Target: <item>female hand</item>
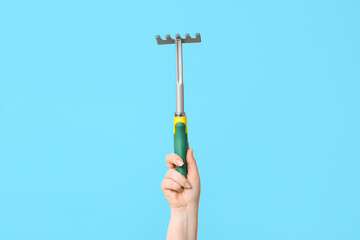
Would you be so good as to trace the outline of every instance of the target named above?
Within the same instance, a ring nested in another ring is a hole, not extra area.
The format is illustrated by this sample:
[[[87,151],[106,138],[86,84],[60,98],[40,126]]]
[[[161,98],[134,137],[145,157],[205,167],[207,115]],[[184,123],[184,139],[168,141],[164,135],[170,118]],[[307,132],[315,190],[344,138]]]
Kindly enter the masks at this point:
[[[200,194],[200,180],[197,167],[196,162],[193,156],[193,148],[187,150],[187,178],[175,170],[175,166],[182,166],[184,163],[182,159],[176,153],[171,153],[166,156],[166,164],[169,169],[166,173],[164,178],[161,184],[161,188],[166,199],[172,211],[178,209],[183,209],[191,207],[195,207],[197,208],[199,200]]]

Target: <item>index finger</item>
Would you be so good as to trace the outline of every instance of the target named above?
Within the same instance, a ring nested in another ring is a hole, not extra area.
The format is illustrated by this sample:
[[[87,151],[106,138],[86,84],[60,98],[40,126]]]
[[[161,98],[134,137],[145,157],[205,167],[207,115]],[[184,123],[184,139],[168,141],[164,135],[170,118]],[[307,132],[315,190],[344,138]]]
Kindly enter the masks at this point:
[[[169,169],[175,168],[175,166],[177,166],[181,167],[184,163],[180,156],[175,153],[169,153],[171,154],[167,154],[165,158],[166,165],[167,165]]]

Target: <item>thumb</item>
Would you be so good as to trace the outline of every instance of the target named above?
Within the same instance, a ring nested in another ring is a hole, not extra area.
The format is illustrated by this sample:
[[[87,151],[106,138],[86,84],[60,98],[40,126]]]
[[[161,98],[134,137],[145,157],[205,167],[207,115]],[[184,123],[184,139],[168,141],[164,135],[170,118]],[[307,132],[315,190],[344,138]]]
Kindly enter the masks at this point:
[[[186,158],[187,162],[188,177],[192,178],[197,177],[198,177],[198,171],[196,162],[193,156],[193,149],[191,148],[189,149],[188,149]]]

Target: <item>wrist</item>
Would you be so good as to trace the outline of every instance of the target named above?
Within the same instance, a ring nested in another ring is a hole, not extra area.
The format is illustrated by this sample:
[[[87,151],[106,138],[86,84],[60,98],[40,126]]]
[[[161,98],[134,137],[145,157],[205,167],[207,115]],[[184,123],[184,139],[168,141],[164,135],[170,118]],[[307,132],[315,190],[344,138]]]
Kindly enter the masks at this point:
[[[177,219],[178,222],[182,222],[185,226],[192,225],[193,225],[193,223],[196,223],[197,226],[198,212],[198,204],[190,204],[183,207],[177,208],[171,208],[171,214],[170,218],[175,219]]]
[[[171,215],[187,215],[196,213],[197,216],[198,210],[198,203],[191,203],[181,207],[176,207],[170,208],[171,212]]]
[[[197,233],[198,213],[198,203],[194,204],[189,204],[183,207],[177,208],[171,208],[171,213],[169,226],[173,227],[169,227],[170,231],[168,229],[168,236],[170,236],[171,232],[175,229],[177,229],[177,237],[180,239],[195,240],[196,238]],[[170,237],[166,239],[172,239]]]

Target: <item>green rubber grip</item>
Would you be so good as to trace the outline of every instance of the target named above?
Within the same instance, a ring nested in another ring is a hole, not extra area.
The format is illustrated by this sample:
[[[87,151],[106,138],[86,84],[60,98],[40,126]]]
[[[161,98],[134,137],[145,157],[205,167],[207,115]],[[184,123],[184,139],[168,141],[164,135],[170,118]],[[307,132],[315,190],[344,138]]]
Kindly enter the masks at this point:
[[[188,141],[185,123],[181,122],[177,122],[175,125],[174,142],[174,152],[180,156],[184,162],[183,166],[179,167],[177,166],[174,168],[184,176],[187,177],[187,163],[186,158],[188,147]]]

